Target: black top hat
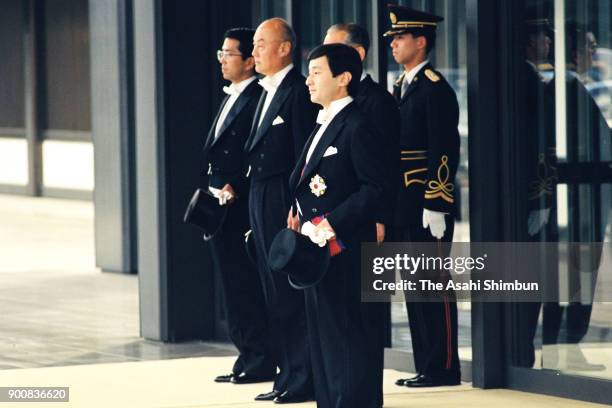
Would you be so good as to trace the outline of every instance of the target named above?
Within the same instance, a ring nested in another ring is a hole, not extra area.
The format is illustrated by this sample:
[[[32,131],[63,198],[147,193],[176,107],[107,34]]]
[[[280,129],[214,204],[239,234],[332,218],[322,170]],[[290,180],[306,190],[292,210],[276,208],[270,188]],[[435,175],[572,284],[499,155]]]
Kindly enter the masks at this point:
[[[206,190],[197,189],[190,201],[184,216],[184,222],[194,225],[200,228],[204,231],[204,240],[209,240],[219,231],[225,219],[227,212],[227,205],[220,206],[218,199]]]
[[[296,289],[305,289],[315,285],[321,281],[327,271],[331,257],[328,246],[320,247],[312,242],[308,237],[297,232],[287,228],[280,231],[275,237],[270,248],[268,260],[269,266],[273,272],[282,272],[288,274],[289,284]]]
[[[391,25],[391,29],[383,34],[383,36],[391,36],[417,29],[424,30],[422,29],[435,31],[438,23],[444,20],[443,17],[438,16],[428,13],[416,10],[403,6],[389,4],[388,6]]]

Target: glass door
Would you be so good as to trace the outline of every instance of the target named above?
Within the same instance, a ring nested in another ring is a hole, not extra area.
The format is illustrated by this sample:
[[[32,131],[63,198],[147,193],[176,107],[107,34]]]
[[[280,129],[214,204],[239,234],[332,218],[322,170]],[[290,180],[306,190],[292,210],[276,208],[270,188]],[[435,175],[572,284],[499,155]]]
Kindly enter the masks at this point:
[[[552,270],[555,296],[540,303],[527,303],[512,305],[510,322],[513,341],[512,365],[577,376],[612,380],[612,295],[612,160],[612,68],[611,5],[609,0],[574,1],[548,0],[544,1],[525,1],[520,12],[522,33],[517,54],[521,56],[515,88],[519,100],[516,142],[521,153],[517,160],[520,165],[521,188],[513,197],[518,200],[518,234],[521,241],[556,243],[554,253],[547,255],[548,273]]]

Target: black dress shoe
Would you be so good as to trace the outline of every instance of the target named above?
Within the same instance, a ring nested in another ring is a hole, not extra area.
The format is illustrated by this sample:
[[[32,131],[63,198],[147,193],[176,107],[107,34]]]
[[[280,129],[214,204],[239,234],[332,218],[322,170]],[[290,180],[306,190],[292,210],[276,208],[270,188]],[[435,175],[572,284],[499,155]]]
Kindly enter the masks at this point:
[[[399,386],[404,386],[409,382],[413,382],[420,378],[421,374],[418,374],[413,377],[405,379],[400,379],[396,380],[395,384]]]
[[[229,383],[235,375],[234,373],[231,373],[227,375],[223,375],[217,376],[214,380],[215,382],[222,383]]]
[[[242,372],[244,373],[238,374],[240,375],[235,375],[231,378],[231,382],[235,384],[250,384],[254,383],[267,382],[273,380],[273,378],[271,377],[267,377],[255,376]]]
[[[285,391],[285,392],[275,398],[274,401],[277,404],[283,404],[298,403],[315,400],[312,396],[304,394],[296,394],[289,391]]]
[[[272,390],[271,392],[259,394],[255,398],[256,401],[271,401],[282,394],[282,392],[277,390]]]
[[[406,382],[404,386],[411,387],[419,388],[426,387],[451,386],[460,385],[460,376],[454,376],[434,377],[424,374],[413,380],[415,381]]]

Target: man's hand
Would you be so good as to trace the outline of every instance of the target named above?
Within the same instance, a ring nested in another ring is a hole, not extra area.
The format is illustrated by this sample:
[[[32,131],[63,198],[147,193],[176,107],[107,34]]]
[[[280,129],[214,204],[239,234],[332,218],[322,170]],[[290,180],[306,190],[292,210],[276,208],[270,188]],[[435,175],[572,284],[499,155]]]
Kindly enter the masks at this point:
[[[220,205],[224,205],[227,203],[231,204],[235,201],[236,197],[235,191],[234,190],[230,184],[227,184],[220,190],[219,195],[219,201]]]
[[[297,232],[300,232],[300,225],[299,214],[295,213],[297,214],[293,217],[293,211],[292,207],[291,207],[288,214],[287,221],[287,228],[288,228]]]
[[[315,226],[314,233],[315,235],[325,237],[326,241],[334,237],[335,236],[335,232],[329,222],[325,217],[319,224]]]
[[[376,223],[376,229],[377,243],[380,244],[384,242],[385,238],[385,225],[381,223]]]
[[[305,222],[302,226],[301,233],[309,237],[311,241],[321,247],[324,247],[327,243],[327,241],[335,236],[335,234],[328,221],[325,219],[316,226],[309,221]]]

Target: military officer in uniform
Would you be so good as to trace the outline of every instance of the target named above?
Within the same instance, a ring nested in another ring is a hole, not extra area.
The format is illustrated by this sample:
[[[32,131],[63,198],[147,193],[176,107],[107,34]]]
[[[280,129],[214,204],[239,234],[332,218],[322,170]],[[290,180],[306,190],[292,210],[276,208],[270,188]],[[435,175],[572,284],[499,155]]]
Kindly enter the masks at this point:
[[[287,226],[308,235],[316,243],[326,244],[331,256],[327,272],[319,282],[305,289],[307,313],[317,408],[377,408],[382,406],[382,390],[377,385],[377,380],[382,374],[382,364],[373,360],[382,359],[381,342],[375,337],[382,334],[371,323],[372,303],[361,302],[360,255],[360,243],[375,239],[375,212],[383,190],[385,175],[382,169],[382,155],[366,119],[352,99],[357,94],[362,68],[358,53],[352,48],[343,44],[327,44],[315,48],[309,55],[309,74],[307,82],[312,101],[323,106],[317,118],[318,126],[309,139],[291,176],[290,182],[294,199],[293,210],[288,213]]]
[[[219,198],[220,205],[228,205],[228,210],[223,226],[210,242],[215,263],[219,272],[224,294],[230,338],[238,350],[239,355],[230,374],[217,376],[216,382],[229,382],[236,377],[241,378],[242,383],[268,381],[274,377],[276,366],[272,360],[264,299],[261,284],[256,270],[247,259],[244,243],[244,233],[249,230],[248,209],[248,190],[244,187],[248,181],[245,176],[246,162],[243,146],[249,134],[253,117],[262,89],[257,83],[254,71],[254,61],[251,55],[254,30],[247,28],[233,28],[225,33],[222,48],[217,54],[224,79],[232,83],[223,89],[226,95],[212,124],[205,143],[204,154],[208,177],[209,190]]]
[[[354,100],[372,126],[377,145],[381,146],[381,152],[384,156],[385,188],[376,213],[376,239],[378,243],[384,242],[386,233],[386,226],[391,224],[398,186],[393,180],[399,171],[399,111],[395,99],[385,88],[374,81],[371,76],[364,71],[361,75],[359,87]],[[340,23],[332,26],[328,29],[323,44],[341,43],[351,46],[357,51],[363,64],[369,50],[370,40],[368,31],[363,27],[354,23]],[[382,336],[377,336],[385,345],[390,346],[390,302],[382,302],[370,306],[374,309],[378,309],[377,313],[372,313],[373,320],[372,325],[377,327]],[[376,383],[382,390],[382,366],[374,371],[381,374]],[[384,347],[376,348],[380,353],[384,353]],[[379,358],[374,361],[382,363],[384,359]]]
[[[249,213],[268,313],[269,324],[280,371],[276,377],[272,391],[256,396],[256,400],[273,400],[278,403],[289,403],[312,399],[312,377],[307,335],[303,293],[290,287],[286,277],[272,272],[268,266],[268,253],[273,239],[278,232],[286,226],[286,216],[290,206],[289,177],[308,137],[314,127],[317,109],[310,101],[304,79],[292,62],[292,54],[296,43],[294,32],[285,20],[274,18],[260,24],[255,33],[253,53],[256,71],[264,76],[260,83],[264,89],[255,114],[250,136],[245,145],[249,167],[250,187]]]
[[[395,84],[394,95],[399,103],[401,126],[400,140],[401,166],[392,240],[408,242],[425,242],[438,243],[435,255],[445,257],[450,250],[450,245],[441,245],[446,242],[452,242],[456,210],[454,181],[459,157],[459,138],[458,129],[459,110],[455,92],[439,72],[435,71],[427,58],[435,43],[437,26],[444,18],[401,6],[389,5],[391,29],[383,35],[392,37],[391,47],[395,61],[404,67],[404,72]],[[460,384],[460,376],[457,338],[457,309],[453,290],[439,294],[439,301],[414,301],[407,297],[407,306],[417,377],[399,380],[396,384],[412,387],[425,387]],[[439,271],[439,278],[446,276],[446,271]]]

